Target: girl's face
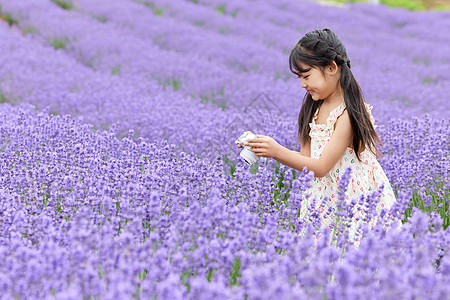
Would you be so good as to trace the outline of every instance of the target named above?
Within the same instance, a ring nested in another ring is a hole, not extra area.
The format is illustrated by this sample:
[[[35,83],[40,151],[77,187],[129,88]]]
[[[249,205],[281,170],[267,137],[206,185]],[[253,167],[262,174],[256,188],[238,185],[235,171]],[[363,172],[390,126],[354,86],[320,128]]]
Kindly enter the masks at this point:
[[[307,72],[298,73],[301,75],[297,76],[301,79],[301,87],[305,89],[311,96],[314,101],[321,100],[325,100],[338,92],[337,88],[338,88],[340,72],[338,72],[338,67],[332,64],[324,68],[323,70],[317,67],[310,67],[304,64],[300,63],[298,65]]]

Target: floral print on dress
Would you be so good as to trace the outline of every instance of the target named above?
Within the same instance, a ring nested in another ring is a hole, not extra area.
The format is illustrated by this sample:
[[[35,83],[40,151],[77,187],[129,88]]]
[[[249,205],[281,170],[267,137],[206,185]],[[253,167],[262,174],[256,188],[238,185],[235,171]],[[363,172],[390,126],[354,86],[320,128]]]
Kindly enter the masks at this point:
[[[305,192],[307,196],[302,204],[301,209],[300,216],[305,217],[308,213],[308,209],[315,198],[317,208],[324,198],[328,197],[327,205],[323,211],[336,210],[339,180],[347,168],[351,167],[351,177],[346,195],[346,200],[349,204],[352,199],[359,199],[362,194],[366,194],[376,190],[383,185],[382,195],[378,199],[377,212],[380,213],[383,208],[389,209],[396,200],[394,193],[388,179],[385,174],[375,156],[370,150],[366,149],[360,153],[361,162],[356,156],[355,151],[348,147],[340,159],[330,171],[322,178],[315,177],[311,183],[311,187]],[[326,145],[331,138],[334,131],[334,126],[338,118],[344,111],[346,107],[344,102],[330,113],[325,124],[315,124],[320,106],[316,111],[310,124],[311,150],[311,157],[316,158],[320,157]],[[323,225],[329,226],[334,219],[334,213],[324,219]],[[366,103],[366,108],[374,125],[374,119],[371,113],[373,107]],[[355,225],[351,230],[350,235],[354,236],[356,228],[356,220]]]

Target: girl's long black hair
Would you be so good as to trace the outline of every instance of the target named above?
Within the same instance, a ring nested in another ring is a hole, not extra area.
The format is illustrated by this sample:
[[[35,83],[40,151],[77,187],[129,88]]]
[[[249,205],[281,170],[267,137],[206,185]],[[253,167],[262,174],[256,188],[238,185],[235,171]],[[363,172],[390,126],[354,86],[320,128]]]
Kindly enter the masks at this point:
[[[299,75],[307,71],[299,66],[300,62],[310,67],[316,67],[322,70],[327,66],[334,61],[341,69],[340,85],[343,92],[345,105],[349,115],[353,131],[353,139],[352,144],[358,160],[360,160],[360,152],[366,147],[377,156],[382,156],[377,147],[381,142],[370,119],[370,117],[365,105],[364,97],[361,89],[350,69],[350,62],[344,45],[335,33],[328,29],[314,30],[304,35],[298,42],[292,51],[289,58],[290,71],[299,76]],[[309,125],[317,109],[323,102],[323,100],[314,101],[309,93],[305,95],[298,119],[298,136],[301,143],[304,144],[308,141],[310,129]]]

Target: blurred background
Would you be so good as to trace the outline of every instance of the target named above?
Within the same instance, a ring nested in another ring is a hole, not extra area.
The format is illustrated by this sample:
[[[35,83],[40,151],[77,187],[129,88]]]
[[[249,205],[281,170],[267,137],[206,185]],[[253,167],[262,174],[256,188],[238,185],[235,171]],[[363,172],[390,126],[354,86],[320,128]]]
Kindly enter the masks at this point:
[[[450,0],[349,0],[351,1],[345,0],[318,0],[317,2],[324,4],[337,5],[341,5],[348,2],[364,2],[374,4],[384,4],[393,7],[402,7],[411,10],[450,10]]]

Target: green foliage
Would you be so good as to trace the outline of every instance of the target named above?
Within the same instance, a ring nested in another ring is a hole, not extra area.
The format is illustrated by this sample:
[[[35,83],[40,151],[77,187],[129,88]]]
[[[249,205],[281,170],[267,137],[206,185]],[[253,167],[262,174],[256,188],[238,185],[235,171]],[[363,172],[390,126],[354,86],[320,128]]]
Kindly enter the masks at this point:
[[[146,277],[148,273],[148,270],[146,269],[145,268],[142,272],[138,273],[138,277],[140,281],[143,281]],[[134,299],[140,299],[139,296],[141,288],[140,282],[136,287],[136,292],[133,298]]]
[[[55,50],[60,49],[61,49],[65,50],[67,46],[68,42],[69,44],[69,39],[66,37],[62,37],[64,38],[52,38],[49,40],[50,44],[54,47]]]
[[[225,14],[226,10],[226,9],[225,5],[220,5],[216,7],[216,11],[220,14]]]
[[[147,156],[146,155],[142,155],[140,158],[141,162],[142,160],[141,170],[144,174],[146,172],[145,165],[147,158]]]
[[[256,174],[258,171],[258,164],[253,164],[255,165],[250,166],[250,173],[252,174]]]
[[[116,66],[112,69],[111,74],[111,75],[115,75],[120,74],[120,70],[121,70],[120,66]]]
[[[196,277],[198,272],[198,270],[197,268],[194,272],[191,267],[182,273],[181,280],[182,285],[185,285],[187,288],[188,294],[190,291],[190,284],[187,283],[186,280],[191,277]]]
[[[212,277],[215,269],[209,269],[207,273],[207,277],[206,278],[208,282],[211,282]]]
[[[288,200],[290,196],[290,192],[292,188],[292,181],[295,177],[295,170],[290,168],[286,167],[281,170],[281,165],[278,161],[275,166],[274,175],[271,181],[275,183],[275,188],[273,192],[273,204],[281,205],[282,202],[287,205],[288,204]],[[291,179],[287,183],[286,176],[287,171],[292,173]]]
[[[242,274],[239,272],[241,267],[241,262],[239,258],[237,257],[234,258],[234,263],[233,263],[231,272],[230,273],[230,287],[235,286],[233,285],[238,285],[238,278],[242,277]]]
[[[172,86],[172,88],[176,91],[180,89],[180,81],[177,79],[169,79],[171,78],[164,80],[163,84],[164,90],[166,87],[167,86]]]
[[[3,92],[1,88],[0,89],[0,104],[3,103],[8,103],[12,104],[16,103],[20,101],[21,100],[11,95],[7,95]]]
[[[433,82],[432,78],[430,77],[426,77],[422,79],[422,82],[425,84],[429,84]]]
[[[219,105],[219,107],[223,108],[222,109],[222,111],[225,111],[227,107],[225,102],[221,102]]]
[[[222,108],[223,111],[226,110],[227,106],[226,107],[226,102],[222,99],[224,95],[224,91],[222,88],[217,94],[214,92],[210,92],[210,94],[205,94],[200,96],[201,102],[205,104],[210,103],[214,105],[216,105]],[[219,98],[221,99],[217,99],[218,98]]]
[[[223,156],[222,160],[223,160],[224,165],[228,165],[230,168],[229,174],[234,178],[234,174],[236,169],[236,165],[237,163],[229,159],[228,154],[224,156]]]
[[[101,279],[104,275],[104,272],[101,264],[100,263],[99,268],[98,274]]]
[[[115,202],[114,202],[116,206],[116,214],[114,215],[118,216],[120,209],[120,203],[121,202],[117,201]]]
[[[413,189],[412,198],[411,198],[409,207],[404,213],[404,218],[403,222],[406,222],[411,215],[413,208],[415,207],[429,214],[432,212],[435,212],[439,214],[443,221],[443,228],[446,229],[450,226],[450,217],[449,213],[450,203],[444,199],[449,199],[450,195],[450,190],[445,189],[443,183],[436,183],[436,188],[431,188],[423,193],[421,196],[417,190]],[[431,197],[431,203],[426,204],[428,203],[421,197]]]
[[[105,16],[94,16],[94,20],[95,19],[102,23],[106,23],[108,20],[109,19]]]
[[[225,15],[226,13],[226,6],[224,5],[220,5],[216,7],[216,11],[220,14]],[[236,17],[238,12],[238,10],[235,10],[229,13],[229,15],[233,17]]]
[[[179,82],[178,80],[174,80],[173,79],[172,84],[174,90],[179,90],[180,86],[179,88]]]
[[[421,11],[429,9],[438,10],[446,10],[450,9],[450,5],[442,4],[434,6],[433,2],[429,0],[380,0],[380,3],[384,4],[391,7],[397,7],[404,8],[410,10],[417,11]],[[369,2],[366,0],[331,0],[330,2],[340,3],[357,2]]]
[[[28,34],[32,34],[36,32],[36,28],[32,25],[27,25],[22,29],[22,33],[25,35]]]
[[[151,9],[156,16],[162,16],[162,15],[164,11],[163,9],[158,7],[152,2],[148,1],[143,1],[142,4]]]
[[[46,207],[47,207],[48,203],[48,199],[51,197],[48,195],[47,194],[44,190],[43,197],[43,206]]]
[[[148,271],[149,270],[145,269],[143,271],[138,274],[138,276],[141,281],[145,279],[148,273]]]
[[[426,9],[424,1],[416,0],[380,0],[380,2],[389,6],[394,7],[398,7],[405,8],[409,10],[424,10]]]
[[[52,2],[56,4],[62,8],[66,10],[70,10],[74,8],[72,1],[66,0],[51,0]]]
[[[10,27],[14,25],[18,25],[18,20],[14,19],[10,13],[5,13],[1,12],[1,6],[0,8],[0,19],[6,21]]]
[[[445,11],[450,10],[450,5],[445,4],[442,4],[438,5],[432,9],[439,11]]]
[[[7,103],[11,101],[7,98],[6,97],[1,89],[0,90],[0,103]]]

